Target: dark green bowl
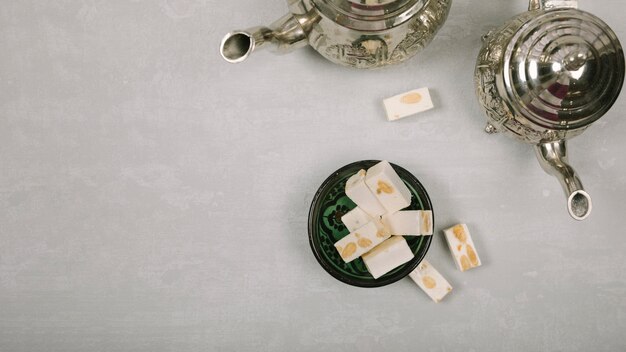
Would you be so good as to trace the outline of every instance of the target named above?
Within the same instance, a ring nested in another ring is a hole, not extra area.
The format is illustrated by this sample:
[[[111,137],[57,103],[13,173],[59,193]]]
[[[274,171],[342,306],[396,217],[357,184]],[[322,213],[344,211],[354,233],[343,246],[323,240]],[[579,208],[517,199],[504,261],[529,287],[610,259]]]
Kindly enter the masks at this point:
[[[432,236],[404,236],[415,256],[412,260],[377,279],[372,278],[361,258],[348,263],[343,262],[333,244],[350,233],[341,221],[341,217],[356,206],[345,194],[345,186],[347,179],[362,169],[367,169],[379,162],[375,160],[367,160],[353,163],[345,166],[335,172],[324,181],[314,197],[310,208],[308,229],[311,248],[317,260],[326,271],[338,280],[351,285],[361,287],[379,287],[387,285],[402,279],[417,267],[428,251]],[[408,187],[412,194],[411,204],[406,210],[433,210],[431,202],[426,191],[417,178],[403,168],[392,163],[393,168]],[[433,213],[433,228],[434,226],[434,211]]]

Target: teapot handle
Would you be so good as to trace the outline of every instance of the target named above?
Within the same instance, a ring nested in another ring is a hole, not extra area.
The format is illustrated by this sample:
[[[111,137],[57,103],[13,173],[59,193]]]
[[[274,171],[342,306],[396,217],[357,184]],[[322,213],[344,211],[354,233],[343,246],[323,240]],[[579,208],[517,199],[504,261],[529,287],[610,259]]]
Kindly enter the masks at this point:
[[[529,11],[538,10],[546,10],[558,8],[578,8],[578,0],[529,0]]]

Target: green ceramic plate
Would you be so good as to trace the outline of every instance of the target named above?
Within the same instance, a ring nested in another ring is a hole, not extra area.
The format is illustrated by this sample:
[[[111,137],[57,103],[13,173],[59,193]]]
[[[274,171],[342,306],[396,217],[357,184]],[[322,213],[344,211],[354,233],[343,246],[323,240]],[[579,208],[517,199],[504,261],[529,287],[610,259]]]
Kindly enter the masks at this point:
[[[412,260],[377,279],[373,278],[367,270],[361,258],[355,260],[349,263],[344,263],[333,244],[350,233],[341,221],[341,217],[356,206],[345,194],[345,184],[348,178],[362,169],[367,169],[379,162],[375,160],[368,160],[353,163],[345,166],[335,172],[326,179],[317,192],[313,199],[309,214],[309,221],[308,228],[310,245],[317,260],[325,270],[338,280],[351,285],[362,287],[378,287],[388,285],[405,277],[421,262],[429,248],[432,236],[404,236],[415,255]],[[408,187],[412,194],[412,201],[407,210],[432,210],[432,204],[425,189],[415,176],[399,166],[392,164],[393,168]],[[433,213],[433,228],[434,226],[434,211]]]

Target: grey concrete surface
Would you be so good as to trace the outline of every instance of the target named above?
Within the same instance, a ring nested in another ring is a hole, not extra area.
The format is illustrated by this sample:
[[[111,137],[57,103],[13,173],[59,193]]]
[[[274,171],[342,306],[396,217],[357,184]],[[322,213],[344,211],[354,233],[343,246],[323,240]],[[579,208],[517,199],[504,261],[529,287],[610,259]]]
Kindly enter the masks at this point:
[[[287,10],[284,1],[140,0],[4,1],[0,7],[0,351],[622,351],[626,350],[626,205],[626,95],[587,132],[570,143],[571,158],[594,201],[594,213],[583,223],[569,219],[558,183],[541,171],[530,148],[502,136],[486,136],[482,131],[485,122],[474,96],[472,76],[482,33],[527,8],[525,1],[455,1],[448,22],[431,46],[418,57],[400,66],[368,72],[336,67],[308,48],[280,58],[262,52],[241,65],[229,65],[219,58],[218,43],[228,30],[271,22]],[[390,160],[412,171],[428,189],[436,211],[436,235],[427,259],[454,285],[454,293],[436,305],[408,279],[381,289],[359,289],[337,282],[317,264],[307,244],[307,212],[314,192],[329,173],[349,162],[373,158]],[[458,222],[469,224],[484,266],[466,273],[457,272],[439,230]],[[436,109],[392,124],[385,120],[381,99],[418,87],[431,87]],[[625,2],[616,0],[580,1],[580,7],[603,18],[626,41]]]

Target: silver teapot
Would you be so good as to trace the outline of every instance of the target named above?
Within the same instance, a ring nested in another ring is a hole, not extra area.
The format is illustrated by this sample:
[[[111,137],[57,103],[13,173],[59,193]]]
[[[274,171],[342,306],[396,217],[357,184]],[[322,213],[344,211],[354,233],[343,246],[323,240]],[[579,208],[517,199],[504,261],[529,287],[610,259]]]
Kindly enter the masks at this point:
[[[268,27],[255,27],[245,30],[238,30],[228,33],[221,42],[220,53],[225,60],[232,63],[243,62],[254,50],[270,46],[276,53],[286,53],[309,44],[322,55],[334,63],[357,68],[374,68],[399,63],[413,56],[431,42],[436,33],[446,20],[452,0],[288,0],[290,13],[282,17]]]
[[[568,211],[574,219],[583,220],[591,213],[592,202],[575,171],[568,163],[566,140],[579,135],[609,110],[619,95],[624,79],[624,57],[623,50],[614,32],[600,19],[586,12],[577,9],[577,1],[567,0],[530,0],[529,11],[510,20],[497,30],[491,31],[483,38],[484,43],[478,57],[475,73],[475,83],[477,96],[488,119],[486,133],[501,132],[535,146],[536,155],[543,169],[558,178],[567,196]]]

